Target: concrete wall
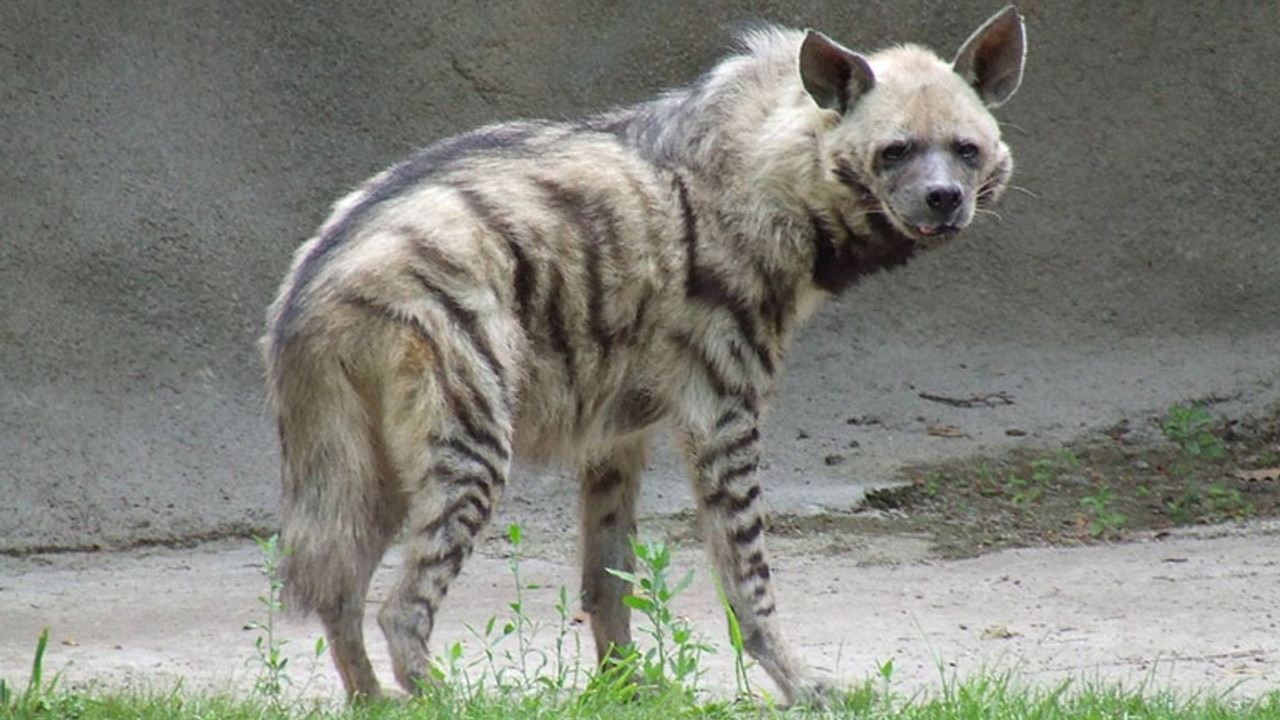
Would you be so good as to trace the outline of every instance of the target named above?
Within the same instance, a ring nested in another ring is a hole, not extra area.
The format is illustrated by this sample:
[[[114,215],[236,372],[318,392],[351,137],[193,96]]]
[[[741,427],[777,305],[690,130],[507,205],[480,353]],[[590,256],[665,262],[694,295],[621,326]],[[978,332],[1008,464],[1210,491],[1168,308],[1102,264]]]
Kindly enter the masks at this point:
[[[277,506],[275,441],[262,410],[256,343],[263,312],[295,246],[312,232],[338,194],[422,143],[485,122],[523,116],[560,117],[630,101],[691,79],[723,52],[735,31],[758,19],[819,27],[856,48],[923,40],[949,55],[995,4],[934,0],[847,3],[714,0],[673,2],[396,0],[380,3],[270,1],[8,0],[0,12],[0,551],[173,541],[270,527]],[[1265,0],[1230,3],[1026,0],[1031,54],[1023,90],[1000,114],[1020,167],[999,223],[986,223],[961,244],[855,290],[821,314],[799,346],[780,412],[858,413],[825,397],[839,394],[881,410],[885,424],[909,423],[914,400],[902,367],[985,367],[963,383],[1018,372],[1028,414],[1017,419],[1037,432],[1075,425],[1075,398],[1099,397],[1081,426],[1195,391],[1274,397],[1280,326],[1279,176],[1280,4]],[[1094,354],[1113,357],[1111,386],[1092,379]],[[822,391],[806,391],[804,377],[822,381]]]

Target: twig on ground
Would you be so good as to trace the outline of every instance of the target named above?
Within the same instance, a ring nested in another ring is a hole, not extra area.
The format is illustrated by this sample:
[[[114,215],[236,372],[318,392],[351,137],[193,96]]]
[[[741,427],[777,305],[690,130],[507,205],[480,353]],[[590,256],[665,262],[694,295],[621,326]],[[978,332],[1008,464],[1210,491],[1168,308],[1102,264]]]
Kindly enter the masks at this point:
[[[921,392],[917,395],[923,399],[950,405],[954,407],[964,408],[987,407],[995,407],[1014,404],[1012,397],[1006,392],[999,392],[975,395],[966,398],[952,397],[926,392]]]

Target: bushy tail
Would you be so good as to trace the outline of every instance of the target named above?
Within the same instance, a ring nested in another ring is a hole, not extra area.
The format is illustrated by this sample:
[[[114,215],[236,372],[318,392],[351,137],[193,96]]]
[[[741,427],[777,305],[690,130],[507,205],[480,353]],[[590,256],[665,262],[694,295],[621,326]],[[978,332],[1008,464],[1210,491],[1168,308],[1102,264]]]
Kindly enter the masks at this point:
[[[325,371],[312,366],[307,377],[288,377],[278,383],[274,400],[282,448],[283,505],[281,539],[286,555],[280,566],[284,600],[288,608],[301,613],[333,611],[345,605],[362,604],[369,580],[403,514],[395,505],[394,483],[380,453],[375,410],[338,366]]]

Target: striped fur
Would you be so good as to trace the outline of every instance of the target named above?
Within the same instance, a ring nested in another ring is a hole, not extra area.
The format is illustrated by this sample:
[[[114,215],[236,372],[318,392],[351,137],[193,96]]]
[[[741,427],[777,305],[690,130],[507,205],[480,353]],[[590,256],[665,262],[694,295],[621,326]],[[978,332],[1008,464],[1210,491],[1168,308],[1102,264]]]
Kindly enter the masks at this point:
[[[662,421],[675,427],[687,458],[709,552],[752,654],[790,700],[820,700],[824,686],[789,651],[776,625],[758,476],[760,421],[796,327],[828,296],[951,236],[1003,191],[1013,165],[988,109],[1013,93],[1022,72],[1022,21],[1010,7],[986,23],[949,65],[921,47],[903,46],[864,58],[816,34],[769,28],[746,37],[742,53],[726,59],[693,85],[649,102],[569,123],[529,122],[491,126],[438,143],[377,176],[337,204],[329,221],[301,248],[270,312],[264,346],[270,399],[282,444],[286,598],[293,607],[319,613],[350,697],[377,697],[380,687],[365,652],[361,626],[368,581],[391,540],[403,531],[405,568],[379,614],[400,685],[413,692],[428,676],[427,642],[438,607],[505,489],[513,457],[567,464],[580,470],[584,602],[602,661],[631,640],[624,585],[604,569],[633,567],[627,537],[635,533],[635,504],[650,433]]]

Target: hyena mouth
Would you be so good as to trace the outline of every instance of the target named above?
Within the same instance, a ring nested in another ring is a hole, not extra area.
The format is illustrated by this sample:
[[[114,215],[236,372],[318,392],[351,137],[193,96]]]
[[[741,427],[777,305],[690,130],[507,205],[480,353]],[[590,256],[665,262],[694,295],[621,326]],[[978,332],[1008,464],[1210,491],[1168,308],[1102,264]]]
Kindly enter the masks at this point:
[[[903,233],[920,245],[925,247],[940,245],[952,239],[958,235],[965,229],[966,225],[959,222],[919,222],[911,223],[899,218],[896,223],[902,229]]]
[[[939,239],[943,239],[957,234],[964,228],[952,223],[946,223],[937,225],[925,224],[916,225],[915,229],[920,235],[926,238]]]

